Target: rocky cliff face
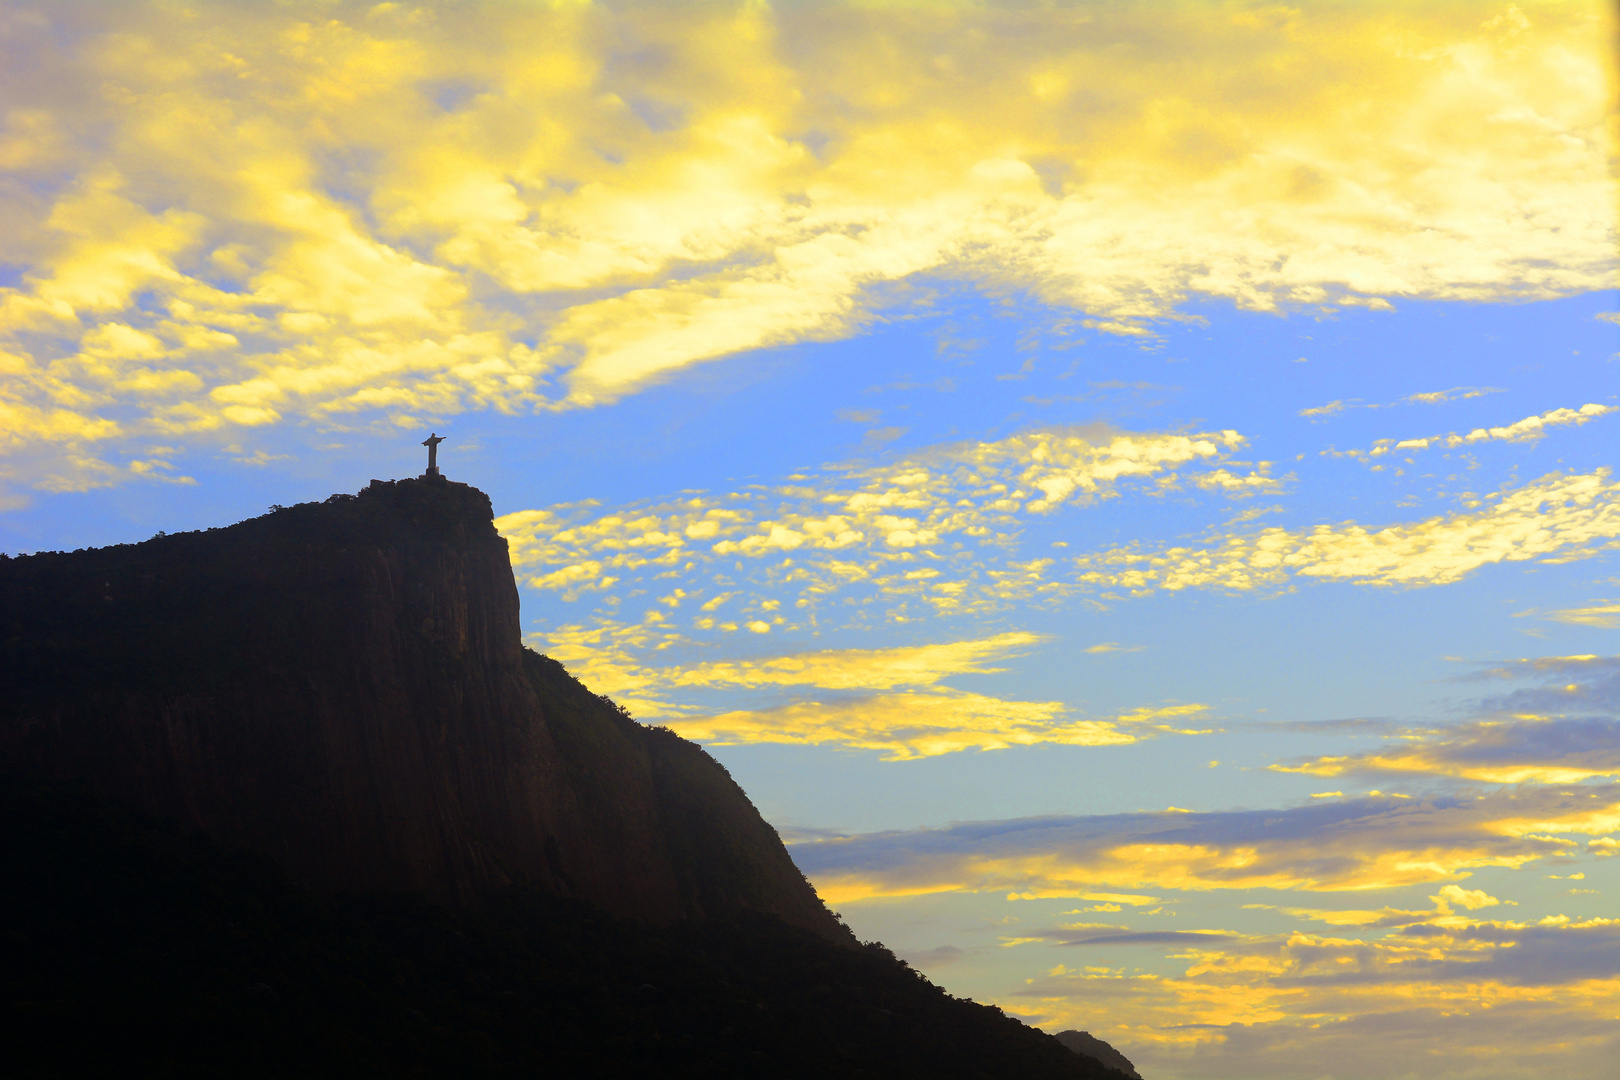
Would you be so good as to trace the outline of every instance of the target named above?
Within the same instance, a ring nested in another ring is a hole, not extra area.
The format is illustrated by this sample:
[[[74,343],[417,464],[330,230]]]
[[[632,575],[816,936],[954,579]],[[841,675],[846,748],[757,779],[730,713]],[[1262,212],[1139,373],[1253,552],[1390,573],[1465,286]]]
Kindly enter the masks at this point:
[[[0,559],[0,770],[72,781],[277,859],[297,879],[316,890],[410,890],[467,907],[506,883],[525,882],[657,923],[748,910],[768,912],[837,940],[851,940],[797,871],[777,836],[719,765],[693,743],[636,723],[520,642],[517,588],[485,494],[467,486],[433,479],[373,483],[358,495],[282,509],[230,528],[156,538],[138,545]]]

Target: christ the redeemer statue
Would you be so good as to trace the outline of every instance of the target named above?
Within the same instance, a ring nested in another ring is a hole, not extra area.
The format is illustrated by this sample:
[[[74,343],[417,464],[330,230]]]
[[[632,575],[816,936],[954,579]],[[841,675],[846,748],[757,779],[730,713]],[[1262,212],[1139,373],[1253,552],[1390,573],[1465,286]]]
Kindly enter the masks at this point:
[[[436,463],[436,455],[438,444],[445,440],[431,432],[429,439],[424,440],[423,445],[428,448],[428,465],[425,477],[437,477],[441,475]]]

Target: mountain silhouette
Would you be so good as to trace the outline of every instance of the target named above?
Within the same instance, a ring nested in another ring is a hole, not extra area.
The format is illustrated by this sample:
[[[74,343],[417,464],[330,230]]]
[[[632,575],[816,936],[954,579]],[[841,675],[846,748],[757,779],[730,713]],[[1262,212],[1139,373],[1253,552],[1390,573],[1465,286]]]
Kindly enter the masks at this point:
[[[1071,1029],[1057,1033],[1054,1038],[1076,1053],[1093,1059],[1133,1080],[1142,1080],[1131,1062],[1120,1052],[1106,1041],[1099,1039],[1087,1032]]]
[[[0,916],[13,935],[0,966],[4,1035],[34,1076],[125,1072],[132,1062],[217,1075],[524,1075],[549,1062],[554,1075],[656,1075],[1115,1076],[998,1010],[948,996],[876,944],[864,945],[827,909],[730,774],[697,745],[633,718],[521,643],[517,590],[487,495],[467,485],[427,478],[387,482],[222,528],[100,549],[0,558],[0,871],[13,886],[0,895]],[[73,1031],[123,1032],[86,1043]]]
[[[83,782],[92,790],[273,858],[297,881],[317,891],[404,890],[466,908],[507,884],[525,883],[659,923],[744,909],[767,912],[833,939],[850,937],[816,898],[777,837],[721,766],[694,744],[637,723],[520,642],[518,594],[487,496],[470,486],[439,480],[376,481],[358,494],[283,509],[227,528],[155,538],[139,544],[11,559],[0,565],[7,670],[0,726],[0,768]]]

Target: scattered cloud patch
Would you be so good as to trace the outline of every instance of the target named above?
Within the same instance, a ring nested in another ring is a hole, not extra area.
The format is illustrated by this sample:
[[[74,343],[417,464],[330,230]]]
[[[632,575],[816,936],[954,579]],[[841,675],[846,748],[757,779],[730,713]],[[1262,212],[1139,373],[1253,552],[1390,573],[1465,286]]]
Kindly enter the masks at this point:
[[[1400,403],[1419,404],[1438,404],[1458,400],[1466,400],[1491,394],[1505,392],[1501,389],[1490,387],[1456,387],[1448,390],[1416,393],[1402,399]]]
[[[1283,585],[1297,578],[1350,581],[1383,586],[1420,586],[1452,583],[1487,565],[1503,562],[1535,561],[1557,563],[1586,558],[1620,544],[1620,484],[1610,481],[1607,468],[1587,474],[1554,475],[1487,497],[1483,509],[1373,531],[1359,525],[1321,526],[1307,532],[1275,528],[1229,535],[1213,546],[1154,549],[1131,545],[1075,559],[1076,580],[1094,587],[1121,589],[1138,594],[1195,587],[1244,590]]]
[[[1369,450],[1322,451],[1328,455],[1368,461],[1391,454],[1412,453],[1432,448],[1459,448],[1492,441],[1525,442],[1538,440],[1546,435],[1548,428],[1560,426],[1580,426],[1600,417],[1619,411],[1617,407],[1589,403],[1577,409],[1562,408],[1525,418],[1508,425],[1473,429],[1465,435],[1456,433],[1418,438],[1377,440]]]
[[[1394,911],[1394,921],[1325,918],[1341,933],[1214,934],[1138,947],[1179,960],[1172,970],[1054,966],[999,1002],[1008,1010],[1055,1028],[1079,1026],[1096,1015],[1107,1015],[1140,1068],[1196,1067],[1205,1076],[1314,1075],[1330,1060],[1335,1076],[1379,1076],[1387,1074],[1389,1047],[1400,1046],[1403,1060],[1417,1074],[1486,1080],[1503,1076],[1534,1076],[1551,1054],[1582,1074],[1601,1075],[1612,1055],[1612,1002],[1620,987],[1620,924],[1607,920],[1562,920],[1543,925]],[[1489,1054],[1469,1055],[1468,1047],[1489,1047]]]
[[[819,745],[881,752],[884,760],[899,761],[971,750],[987,751],[1042,744],[1098,747],[1125,745],[1166,734],[1202,734],[1207,732],[1175,726],[1206,711],[1208,706],[1194,704],[1143,708],[1103,719],[1078,718],[1064,703],[1010,700],[947,688],[933,690],[855,695],[789,703],[768,709],[676,718],[667,722],[678,734],[701,743],[719,745],[771,743]]]
[[[1059,597],[1073,586],[1054,579],[1054,558],[1016,559],[1016,537],[1027,522],[1133,493],[1156,498],[1185,478],[1188,487],[1235,499],[1279,486],[1264,462],[1244,472],[1229,456],[1246,441],[1237,431],[1184,434],[1123,432],[1092,426],[1033,430],[993,441],[972,441],[928,447],[880,466],[834,466],[778,484],[720,493],[696,492],[665,500],[609,509],[591,501],[509,513],[496,519],[522,583],[569,598],[645,587],[651,577],[695,568],[727,566],[817,612],[855,587],[869,589],[890,604],[912,603],[934,615],[970,614],[1019,602]],[[727,578],[726,595],[737,595],[737,578]]]

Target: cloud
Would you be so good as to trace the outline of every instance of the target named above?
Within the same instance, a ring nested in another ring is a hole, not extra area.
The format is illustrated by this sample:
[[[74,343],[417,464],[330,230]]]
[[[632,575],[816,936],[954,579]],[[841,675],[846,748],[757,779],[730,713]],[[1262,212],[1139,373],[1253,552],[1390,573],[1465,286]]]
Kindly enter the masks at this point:
[[[1403,399],[1401,403],[1422,404],[1438,404],[1456,400],[1466,400],[1491,394],[1504,392],[1500,388],[1486,387],[1458,387],[1440,391],[1415,393]]]
[[[1464,400],[1502,392],[1502,388],[1484,387],[1455,387],[1447,390],[1415,393],[1389,403],[1369,403],[1358,399],[1336,400],[1322,406],[1306,408],[1299,411],[1298,416],[1312,418],[1325,417],[1349,409],[1380,409],[1415,404],[1440,404],[1456,400]]]
[[[881,751],[885,760],[904,760],[972,749],[989,750],[1046,742],[1075,742],[1088,746],[1135,741],[1106,724],[1061,724],[1060,719],[1066,711],[1063,703],[1011,701],[965,692],[881,694],[844,701],[795,703],[761,711],[736,711],[708,717],[675,721],[670,724],[682,736],[704,744],[723,745],[754,743],[827,744],[846,748]]]
[[[1557,1058],[1571,1075],[1603,1075],[1614,1050],[1612,1003],[1620,988],[1620,926],[1608,920],[1531,925],[1458,919],[1450,929],[1424,921],[1372,937],[1295,932],[1263,935],[1188,935],[1161,947],[1180,963],[1146,968],[1073,968],[1061,963],[997,1002],[1009,1011],[1054,1030],[1108,1019],[1107,1036],[1146,1071],[1228,1077],[1329,1075],[1358,1078],[1388,1077],[1391,1059],[1413,1075],[1475,1080],[1528,1079],[1544,1073],[1546,1061]]]
[[[1008,700],[957,690],[867,695],[823,701],[803,701],[757,711],[734,711],[712,716],[673,719],[667,723],[682,736],[704,744],[723,745],[762,743],[830,745],[848,749],[881,751],[889,762],[970,750],[995,750],[1039,744],[1086,746],[1126,745],[1164,733],[1199,734],[1174,725],[1208,710],[1197,704],[1144,708],[1106,719],[1072,719],[1064,703]]]
[[[1415,452],[1436,447],[1456,448],[1494,441],[1519,442],[1535,441],[1545,436],[1547,428],[1558,426],[1580,426],[1600,417],[1619,411],[1616,407],[1589,403],[1578,409],[1562,408],[1524,418],[1509,425],[1474,429],[1464,436],[1456,433],[1398,440],[1394,439],[1377,440],[1369,450],[1324,451],[1335,456],[1345,456],[1369,461],[1392,453]],[[1416,395],[1421,398],[1440,395]]]
[[[1574,783],[1589,779],[1620,777],[1620,721],[1612,718],[1534,719],[1477,722],[1446,730],[1420,742],[1395,746],[1358,755],[1318,757],[1297,765],[1273,764],[1272,770],[1321,776],[1411,774],[1450,777],[1488,783]]]
[[[1154,905],[1162,902],[1159,897],[1130,894],[1110,893],[1089,893],[1082,895],[1082,899],[1088,900],[1130,905],[1134,907]]]
[[[1192,433],[1125,433],[1096,425],[1033,430],[992,441],[971,441],[927,447],[880,466],[833,466],[778,484],[716,494],[700,492],[628,507],[604,508],[591,501],[512,513],[496,519],[521,582],[571,599],[689,566],[731,561],[739,573],[768,576],[773,590],[789,585],[810,610],[859,584],[890,602],[913,601],[935,614],[964,614],[1057,595],[1072,587],[1052,579],[1053,558],[1017,560],[1010,556],[1023,523],[1133,492],[1159,496],[1184,475],[1192,487],[1233,498],[1279,486],[1264,462],[1241,474],[1227,456],[1246,441],[1235,431]]]
[[[1468,890],[1454,884],[1449,884],[1441,887],[1437,896],[1431,897],[1442,914],[1450,914],[1452,905],[1459,906],[1471,911],[1500,904],[1500,900],[1480,890]]]
[[[1600,628],[1620,628],[1620,602],[1601,601],[1593,606],[1563,609],[1541,613],[1538,618],[1575,625],[1582,625]]]
[[[1446,437],[1446,446],[1461,446],[1486,441],[1529,441],[1543,437],[1546,427],[1569,425],[1579,426],[1599,417],[1616,412],[1618,407],[1589,403],[1576,410],[1561,408],[1536,416],[1531,416],[1506,426],[1474,429],[1465,436],[1451,435]]]
[[[1564,853],[1570,846],[1560,834],[1592,836],[1620,829],[1620,784],[1588,785],[1572,788],[1538,787],[1471,797],[1408,799],[1380,797],[1326,801],[1280,810],[1037,818],[827,839],[794,845],[794,858],[832,904],[850,904],[866,898],[952,892],[1009,892],[1024,896],[1077,897],[1103,889],[1234,890],[1264,888],[1323,892],[1372,890],[1437,882],[1450,884],[1481,867],[1517,867]]]
[[[1569,784],[1597,778],[1620,778],[1620,657],[1545,657],[1496,666],[1474,676],[1534,680],[1537,684],[1471,702],[1476,719],[1428,731],[1390,730],[1391,743],[1354,755],[1323,756],[1269,766],[1272,770],[1322,776],[1426,775],[1500,784]]]
[[[1028,632],[1009,632],[982,639],[935,644],[874,649],[827,650],[762,659],[708,662],[683,668],[665,678],[673,686],[807,686],[840,690],[875,690],[906,686],[929,686],[954,675],[998,672],[1004,669],[986,665],[1024,651],[1048,638]]]
[[[1124,745],[1169,734],[1206,734],[1208,730],[1188,727],[1209,710],[1197,703],[1146,706],[1103,718],[1078,715],[1064,702],[1009,700],[942,685],[948,677],[999,672],[996,662],[1024,652],[1048,639],[1032,633],[1010,632],[979,639],[881,649],[824,650],[762,658],[656,665],[647,661],[685,640],[658,618],[632,626],[601,621],[593,627],[568,627],[533,637],[534,643],[567,665],[595,691],[611,694],[640,718],[659,720],[689,739],[712,746],[767,743],[813,745],[882,752],[886,761],[906,760],[956,752],[1044,744],[1092,746]],[[694,702],[694,691],[770,691],[789,688],[802,695],[762,708],[712,713]]]
[[[1483,566],[1506,561],[1566,562],[1591,556],[1620,542],[1620,484],[1610,481],[1608,468],[1588,474],[1552,474],[1515,489],[1506,489],[1481,501],[1486,508],[1373,531],[1359,525],[1320,526],[1308,532],[1274,528],[1226,537],[1216,546],[1144,550],[1135,544],[1075,559],[1078,581],[1097,587],[1122,588],[1138,594],[1195,587],[1247,590],[1266,585],[1281,585],[1296,577],[1351,581],[1375,585],[1434,585],[1455,582]]]
[[[0,46],[8,74],[0,158],[25,181],[0,193],[20,282],[0,291],[11,475],[61,486],[119,482],[107,465],[131,439],[227,440],[242,427],[380,413],[395,416],[576,407],[611,401],[690,365],[755,348],[859,333],[882,285],[925,273],[1027,292],[1116,333],[1146,334],[1191,296],[1216,296],[1247,307],[1383,305],[1385,296],[1482,300],[1548,297],[1607,287],[1614,265],[1607,133],[1610,13],[1549,5],[1521,24],[1481,25],[1472,8],[1310,8],[1274,18],[1206,3],[1167,8],[492,6],[295,4],[219,7],[206,19],[167,4],[46,7],[38,20],[10,20]]]
[[[1052,943],[1063,946],[1125,945],[1160,944],[1195,946],[1211,945],[1230,939],[1232,935],[1211,931],[1145,931],[1101,934],[1085,934],[1065,933]]]

